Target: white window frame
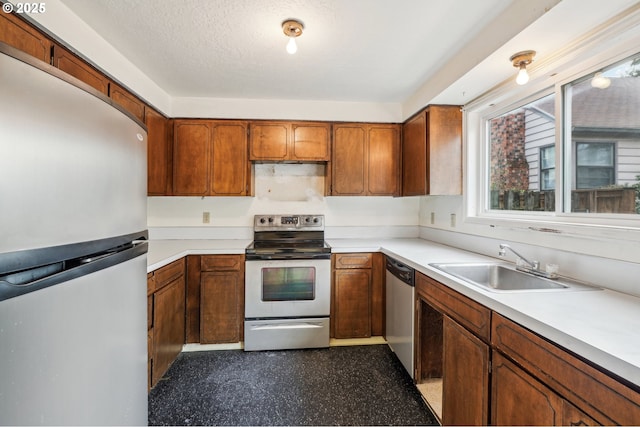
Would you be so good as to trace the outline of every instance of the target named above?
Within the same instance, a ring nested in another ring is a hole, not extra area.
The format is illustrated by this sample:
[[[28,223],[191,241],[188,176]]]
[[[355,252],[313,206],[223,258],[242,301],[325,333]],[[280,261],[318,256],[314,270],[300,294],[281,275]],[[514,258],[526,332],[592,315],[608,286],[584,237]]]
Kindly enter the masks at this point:
[[[638,53],[640,42],[640,30],[627,27],[617,33],[613,30],[598,33],[579,43],[579,47],[569,46],[546,65],[530,73],[532,78],[526,86],[517,86],[513,78],[464,106],[463,135],[463,158],[466,173],[464,181],[464,221],[472,224],[515,229],[532,229],[572,235],[640,240],[640,214],[627,214],[573,213],[566,210],[570,203],[572,181],[570,174],[576,174],[567,162],[571,162],[571,129],[564,129],[564,115],[568,113],[564,99],[563,86],[605,67]],[[555,212],[489,210],[489,149],[487,124],[489,120],[549,94],[556,92],[556,185],[564,188],[556,190]],[[568,201],[562,198],[568,194]]]

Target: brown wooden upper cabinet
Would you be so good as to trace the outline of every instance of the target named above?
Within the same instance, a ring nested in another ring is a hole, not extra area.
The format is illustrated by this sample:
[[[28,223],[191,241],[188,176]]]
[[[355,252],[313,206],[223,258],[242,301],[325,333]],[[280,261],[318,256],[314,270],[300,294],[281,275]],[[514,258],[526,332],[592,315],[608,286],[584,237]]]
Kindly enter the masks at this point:
[[[173,195],[224,196],[240,196],[251,195],[250,179],[251,175],[251,166],[247,157],[247,122],[241,121],[188,120],[174,120],[173,171]]]
[[[170,194],[169,175],[171,160],[171,141],[169,137],[170,131],[170,120],[151,108],[146,106],[145,111],[145,123],[148,129],[147,150],[147,192],[149,196],[161,196]]]
[[[462,193],[462,114],[459,106],[450,106],[432,105],[417,114],[404,123],[403,128],[402,159],[402,196],[429,195],[458,195]]]
[[[61,70],[85,83],[106,95],[109,95],[109,80],[106,76],[66,49],[54,43],[53,50],[53,65]]]
[[[395,124],[380,124],[343,123],[333,125],[333,145],[330,188],[328,195],[338,196],[343,195],[372,196],[396,196],[400,194],[400,181],[399,177],[400,157],[400,126]]]
[[[50,63],[51,56],[51,42],[46,36],[12,13],[0,13],[0,41],[9,45],[47,63]]]
[[[321,162],[330,160],[330,124],[321,122],[299,122],[266,121],[262,122],[251,122],[250,127],[250,161],[288,161]]]
[[[141,121],[144,122],[145,118],[145,104],[127,90],[116,84],[111,81],[109,89],[109,97]]]

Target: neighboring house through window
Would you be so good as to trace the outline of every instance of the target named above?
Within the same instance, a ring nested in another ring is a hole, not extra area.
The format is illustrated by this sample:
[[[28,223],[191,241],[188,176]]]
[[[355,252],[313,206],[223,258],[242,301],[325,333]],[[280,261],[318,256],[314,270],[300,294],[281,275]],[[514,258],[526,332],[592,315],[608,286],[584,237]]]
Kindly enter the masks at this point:
[[[616,184],[615,175],[615,144],[604,142],[585,142],[575,141],[576,152],[575,159],[576,182],[575,189],[594,189],[610,186]]]

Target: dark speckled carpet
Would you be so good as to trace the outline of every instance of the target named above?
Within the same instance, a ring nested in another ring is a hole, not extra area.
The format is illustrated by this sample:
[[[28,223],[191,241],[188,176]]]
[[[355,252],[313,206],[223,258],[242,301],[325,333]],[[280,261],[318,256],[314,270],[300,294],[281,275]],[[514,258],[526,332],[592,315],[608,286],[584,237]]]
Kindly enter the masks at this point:
[[[164,377],[149,394],[149,425],[241,425],[254,426],[279,425],[438,425],[434,416],[422,400],[418,391],[397,358],[386,345],[369,345],[321,349],[245,352],[238,350],[181,353]]]

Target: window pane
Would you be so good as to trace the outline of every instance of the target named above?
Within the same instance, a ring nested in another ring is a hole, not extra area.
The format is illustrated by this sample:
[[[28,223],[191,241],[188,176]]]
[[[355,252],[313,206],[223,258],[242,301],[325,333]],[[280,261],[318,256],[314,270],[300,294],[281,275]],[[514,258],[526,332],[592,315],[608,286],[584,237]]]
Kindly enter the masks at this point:
[[[544,169],[555,168],[555,146],[551,146],[549,147],[545,147],[541,148],[541,167]]]
[[[555,210],[555,94],[551,94],[488,121],[490,142],[489,209],[530,211]]]
[[[607,166],[614,167],[614,144],[606,143],[605,144],[599,143],[583,143],[577,142],[577,166]]]
[[[613,65],[565,86],[566,129],[570,129],[567,153],[565,163],[571,183],[570,210],[574,212],[640,214],[640,200],[638,196],[640,185],[640,54],[629,59]]]

